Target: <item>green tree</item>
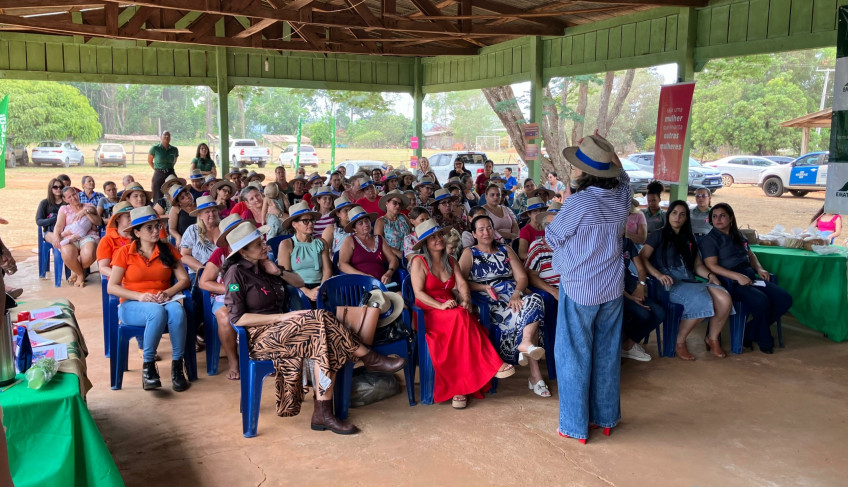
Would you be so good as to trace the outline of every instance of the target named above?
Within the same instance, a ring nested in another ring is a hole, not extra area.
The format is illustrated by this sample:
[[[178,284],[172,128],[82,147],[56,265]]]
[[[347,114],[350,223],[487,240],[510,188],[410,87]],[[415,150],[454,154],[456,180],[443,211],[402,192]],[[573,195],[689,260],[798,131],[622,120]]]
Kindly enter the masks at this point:
[[[305,135],[310,138],[312,145],[317,146],[325,146],[329,145],[331,140],[332,126],[331,121],[328,116],[304,125],[303,130]]]
[[[413,131],[412,120],[403,115],[389,112],[382,112],[367,118],[358,119],[351,123],[347,130],[346,139],[356,145],[367,145],[371,147],[371,135],[363,139],[363,134],[373,132],[382,133],[382,147],[400,146],[404,146],[407,142]]]
[[[96,112],[91,106],[87,98],[76,87],[52,82],[3,80],[0,83],[0,97],[9,94],[9,119],[7,132],[17,143],[29,143],[47,139],[57,139],[62,140],[69,138],[77,142],[92,142],[101,137],[103,130]]]

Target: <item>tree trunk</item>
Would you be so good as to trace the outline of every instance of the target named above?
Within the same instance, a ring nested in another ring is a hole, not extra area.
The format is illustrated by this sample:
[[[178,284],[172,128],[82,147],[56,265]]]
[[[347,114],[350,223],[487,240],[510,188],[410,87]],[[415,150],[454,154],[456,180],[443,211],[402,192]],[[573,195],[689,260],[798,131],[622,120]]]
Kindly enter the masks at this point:
[[[612,108],[607,116],[605,125],[598,124],[599,127],[604,127],[603,135],[606,135],[611,129],[620,113],[624,103],[632,88],[635,75],[635,69],[628,69],[625,74],[624,80],[619,88],[614,102]]]
[[[206,87],[206,129],[205,133],[208,134],[217,132],[214,126],[215,117],[215,113],[212,100],[212,91],[210,87]]]
[[[571,167],[562,155],[562,150],[568,146],[568,140],[565,134],[564,123],[557,112],[557,108],[550,90],[547,86],[543,91],[544,100],[543,101],[544,112],[541,123],[540,129],[544,140],[548,158],[542,158],[542,171],[555,171],[564,180],[570,179]],[[565,96],[568,86],[566,80],[563,89],[563,107],[565,107]]]
[[[583,138],[583,134],[588,98],[588,81],[582,81],[579,86],[577,110],[576,108],[577,119],[574,122],[571,139],[575,143]]]
[[[481,89],[487,101],[503,124],[518,155],[522,160],[526,160],[526,143],[524,139],[521,124],[527,123],[518,104],[511,86],[501,86],[491,88]]]
[[[245,103],[243,97],[238,97],[237,100],[238,105],[238,109],[241,125],[241,137],[246,139],[245,116]]]
[[[608,71],[605,76],[605,79],[602,88],[599,101],[597,121],[596,126],[599,134],[605,137],[607,134],[607,117],[609,109],[609,103],[615,79],[615,75],[614,71]]]

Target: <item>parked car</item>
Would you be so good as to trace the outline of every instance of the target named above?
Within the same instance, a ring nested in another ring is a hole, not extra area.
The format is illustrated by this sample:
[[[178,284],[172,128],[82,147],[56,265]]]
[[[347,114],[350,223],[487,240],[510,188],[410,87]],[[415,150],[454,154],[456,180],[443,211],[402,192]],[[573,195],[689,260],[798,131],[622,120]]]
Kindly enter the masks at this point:
[[[737,155],[739,156],[728,156],[706,164],[706,166],[716,169],[722,174],[722,182],[725,187],[730,187],[733,183],[750,184],[757,184],[760,179],[760,174],[768,168],[779,164],[763,157]]]
[[[232,139],[228,151],[231,167],[242,168],[250,164],[257,164],[259,168],[264,168],[267,162],[271,157],[271,153],[270,149],[259,145],[254,139]],[[220,167],[220,154],[216,152],[214,156],[216,164]]]
[[[378,168],[385,170],[386,166],[386,162],[377,160],[347,160],[336,165],[336,169],[343,167],[345,168],[345,176],[348,178],[361,170],[367,171],[369,175],[373,169]],[[329,175],[330,171],[326,174]]]
[[[77,164],[83,167],[85,160],[82,151],[75,146],[72,142],[66,141],[42,141],[33,149],[31,158],[34,165],[41,166],[47,164],[68,167],[72,164]]]
[[[5,163],[7,168],[13,168],[17,166],[24,166],[29,164],[29,156],[26,147],[22,144],[13,145],[8,139],[5,148]]]
[[[95,150],[95,165],[98,167],[102,167],[110,164],[125,167],[127,158],[125,149],[121,144],[107,143],[99,145]]]
[[[483,172],[483,167],[485,162],[488,158],[484,152],[468,151],[454,151],[437,153],[427,156],[430,166],[440,183],[444,183],[448,181],[450,171],[454,169],[454,162],[459,159],[465,163],[465,167],[471,172],[472,176],[476,178],[476,175]]]
[[[647,195],[647,186],[653,179],[653,174],[643,170],[633,162],[625,158],[626,159],[621,159],[623,169],[626,171],[630,179],[630,183],[631,189],[634,194],[639,193],[643,195]]]
[[[314,147],[310,145],[301,144],[300,149],[300,155],[299,166],[309,166],[318,167],[319,159]],[[287,146],[279,156],[279,164],[293,167],[297,159],[297,144]]]
[[[787,164],[795,160],[796,159],[795,157],[785,156],[761,156],[779,164]]]
[[[691,157],[689,159],[688,184],[688,192],[692,192],[699,187],[705,187],[714,192],[723,187],[721,173],[715,169],[701,165],[698,161]],[[654,152],[633,153],[627,156],[628,159],[647,172],[654,174]],[[676,181],[662,181],[664,185],[676,184]]]
[[[829,152],[823,151],[809,153],[801,156],[789,164],[774,166],[765,170],[760,176],[758,186],[762,188],[766,196],[773,197],[779,197],[787,191],[795,197],[802,197],[813,191],[824,191],[826,187]]]

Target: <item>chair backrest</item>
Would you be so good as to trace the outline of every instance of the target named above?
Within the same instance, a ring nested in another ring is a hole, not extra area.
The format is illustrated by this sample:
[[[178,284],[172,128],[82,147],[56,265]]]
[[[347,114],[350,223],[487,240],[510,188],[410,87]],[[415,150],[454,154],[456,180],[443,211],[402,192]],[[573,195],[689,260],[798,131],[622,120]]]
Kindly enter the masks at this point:
[[[319,309],[334,311],[337,306],[358,306],[363,294],[369,292],[373,289],[378,289],[382,291],[386,291],[385,287],[380,281],[369,276],[348,274],[341,276],[334,276],[323,283],[319,289],[317,305]]]
[[[408,273],[401,283],[401,294],[404,300],[407,305],[414,304],[415,302],[415,298],[414,291],[411,284],[411,277]]]
[[[279,245],[282,241],[287,239],[292,238],[293,235],[280,235],[270,239],[265,243],[271,248],[273,255],[274,262],[277,262],[278,257]]]
[[[312,310],[312,305],[308,298],[298,289],[286,283],[286,287],[289,298],[289,311],[304,310]]]
[[[333,274],[336,275],[340,275],[341,273],[338,266],[339,260],[339,251],[335,251],[332,256],[332,260]]]

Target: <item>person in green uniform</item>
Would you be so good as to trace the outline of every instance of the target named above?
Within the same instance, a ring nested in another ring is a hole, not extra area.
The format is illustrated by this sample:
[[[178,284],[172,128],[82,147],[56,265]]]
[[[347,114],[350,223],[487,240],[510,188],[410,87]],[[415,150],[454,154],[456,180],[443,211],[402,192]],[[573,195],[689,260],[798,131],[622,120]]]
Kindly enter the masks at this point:
[[[206,143],[200,143],[197,148],[196,154],[195,158],[191,161],[191,165],[190,170],[194,171],[195,169],[199,169],[204,177],[205,176],[212,175],[213,177],[217,177],[217,169],[214,161],[211,156],[209,148]]]
[[[148,163],[154,171],[152,179],[153,191],[153,201],[158,201],[161,196],[161,187],[168,175],[175,174],[174,167],[177,161],[179,154],[178,149],[170,144],[171,139],[171,135],[169,131],[165,131],[161,134],[160,143],[151,147],[148,154]]]

